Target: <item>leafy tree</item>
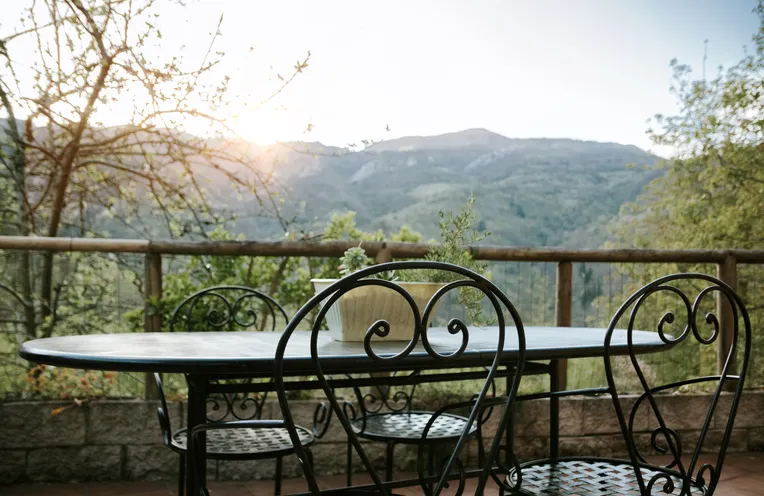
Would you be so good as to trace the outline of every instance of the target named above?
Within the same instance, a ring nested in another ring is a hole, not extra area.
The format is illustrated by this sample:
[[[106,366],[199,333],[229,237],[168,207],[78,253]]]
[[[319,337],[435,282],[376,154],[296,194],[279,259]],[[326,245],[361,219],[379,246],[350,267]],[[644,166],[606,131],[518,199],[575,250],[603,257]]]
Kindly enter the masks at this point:
[[[0,56],[5,61],[0,71],[0,111],[8,116],[5,142],[0,147],[0,187],[14,192],[3,196],[3,231],[16,234],[55,237],[61,235],[98,236],[104,221],[121,224],[133,236],[204,237],[235,214],[217,209],[213,200],[249,196],[259,200],[261,216],[276,217],[285,230],[288,222],[278,216],[279,197],[268,173],[260,169],[245,146],[226,138],[232,133],[222,117],[234,107],[228,91],[229,76],[214,71],[224,54],[215,51],[215,42],[220,35],[221,17],[201,64],[190,64],[182,55],[169,54],[156,60],[146,49],[162,44],[162,34],[155,25],[158,2],[151,0],[46,0],[31,3],[13,34],[0,39]],[[26,309],[26,338],[49,336],[67,313],[58,310],[60,305],[90,305],[92,295],[78,302],[82,289],[71,282],[78,277],[67,254],[57,256],[60,263],[54,267],[54,253],[41,253],[39,261],[28,253],[19,255],[14,286]],[[115,127],[105,127],[102,118],[118,100],[133,100],[134,109],[127,122]],[[268,102],[307,67],[309,54],[278,84]],[[29,36],[36,42],[36,53],[14,52],[14,41]],[[105,280],[87,281],[86,288],[106,298]],[[207,129],[206,136],[194,136],[188,129]],[[32,71],[17,71],[15,66],[19,59]],[[236,98],[235,105],[255,104]],[[93,265],[94,256],[87,256],[87,265]],[[25,121],[16,120],[23,113]]]
[[[624,206],[617,230],[621,243],[639,247],[670,248],[761,248],[764,240],[764,203],[760,200],[764,187],[764,63],[764,3],[760,2],[755,10],[761,21],[760,29],[753,38],[755,50],[729,69],[710,80],[694,79],[690,67],[674,60],[671,64],[674,71],[674,83],[672,87],[679,101],[679,113],[671,116],[657,115],[648,133],[655,144],[672,147],[676,152],[676,157],[658,165],[665,170],[664,175],[650,183],[640,201]]]
[[[416,243],[421,242],[422,237],[420,233],[413,231],[408,225],[404,225],[400,228],[399,232],[391,234],[390,239],[392,242],[411,243]]]
[[[677,96],[680,111],[675,115],[656,115],[648,133],[655,144],[670,147],[676,152],[674,157],[659,164],[664,174],[650,183],[638,201],[624,206],[614,229],[618,245],[644,248],[761,249],[764,241],[764,204],[761,199],[764,188],[764,45],[764,2],[760,1],[754,11],[761,23],[753,39],[755,49],[726,71],[722,67],[712,80],[694,78],[690,67],[673,59],[674,82],[671,89]],[[643,358],[651,366],[669,379],[678,379],[689,371],[696,373],[714,373],[715,361],[712,349],[691,346],[671,351],[673,355],[663,364],[654,363],[650,357]],[[623,289],[624,298],[643,283],[671,272],[713,272],[713,268],[688,264],[642,265],[627,264],[618,268],[630,281]],[[738,273],[739,290],[751,303],[748,311],[759,312],[762,295],[756,284],[757,276],[751,267],[740,266]],[[654,329],[664,307],[656,308],[656,312],[644,314],[637,325],[644,329]],[[760,367],[751,367],[754,382],[762,380]],[[697,288],[688,289],[688,294],[697,294]],[[760,336],[753,344],[761,347]],[[609,303],[601,299],[597,303],[603,306]],[[672,307],[679,313],[681,305]]]

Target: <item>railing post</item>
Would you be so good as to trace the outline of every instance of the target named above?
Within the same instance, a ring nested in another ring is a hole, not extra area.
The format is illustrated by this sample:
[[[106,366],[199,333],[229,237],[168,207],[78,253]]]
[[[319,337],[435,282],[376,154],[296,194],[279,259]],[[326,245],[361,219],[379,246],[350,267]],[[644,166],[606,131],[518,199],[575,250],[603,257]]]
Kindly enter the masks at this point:
[[[160,253],[147,253],[145,259],[145,276],[144,299],[144,332],[161,332],[161,315],[155,315],[152,309],[152,300],[155,301],[162,297],[162,262]],[[158,393],[157,386],[152,373],[146,373],[144,380],[144,395],[146,399],[158,399]]]
[[[383,248],[378,251],[375,257],[375,262],[376,264],[392,262],[393,258],[391,249],[384,244],[383,243]]]
[[[733,311],[729,301],[722,293],[717,292],[717,314],[720,320],[720,335],[717,341],[717,373],[721,374],[734,340],[734,322]],[[736,257],[732,254],[728,254],[725,258],[723,262],[717,265],[717,278],[729,285],[733,290],[737,290],[737,262]],[[736,357],[732,355],[730,366],[728,373],[735,374],[736,368]]]
[[[572,322],[572,262],[562,261],[557,264],[555,310],[557,327],[570,327]],[[550,402],[550,456],[553,460],[558,458],[559,454],[559,397],[551,397]],[[550,361],[550,392],[566,390],[567,385],[567,359],[559,359]]]

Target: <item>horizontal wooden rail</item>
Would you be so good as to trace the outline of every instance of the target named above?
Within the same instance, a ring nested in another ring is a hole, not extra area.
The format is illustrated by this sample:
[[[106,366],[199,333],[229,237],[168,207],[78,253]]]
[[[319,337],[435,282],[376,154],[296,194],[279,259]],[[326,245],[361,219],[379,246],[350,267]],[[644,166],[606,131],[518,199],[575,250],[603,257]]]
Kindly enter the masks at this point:
[[[339,257],[350,247],[357,246],[358,242],[342,241],[316,242],[290,241],[157,241],[126,239],[58,238],[34,237],[0,236],[0,249],[15,250],[74,252],[149,253],[185,255]],[[638,249],[605,249],[583,250],[556,248],[524,248],[500,246],[473,246],[469,248],[476,259],[498,261],[544,262],[659,263],[723,263],[731,255],[739,263],[764,264],[764,250],[660,250]],[[384,250],[384,258],[420,258],[427,254],[432,245],[421,243],[399,243],[365,242],[362,245],[370,256],[375,257]]]
[[[58,237],[54,238],[42,237],[0,236],[0,249],[36,251],[71,252],[100,252],[123,253],[148,253],[150,241],[146,240],[100,238],[72,238]]]

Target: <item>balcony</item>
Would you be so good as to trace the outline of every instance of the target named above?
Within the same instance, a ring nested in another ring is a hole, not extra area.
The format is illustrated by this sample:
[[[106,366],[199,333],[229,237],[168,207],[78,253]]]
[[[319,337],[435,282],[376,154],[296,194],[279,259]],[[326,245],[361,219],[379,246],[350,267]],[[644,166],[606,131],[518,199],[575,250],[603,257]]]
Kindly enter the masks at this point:
[[[15,345],[24,338],[23,315],[0,312],[12,337],[5,342],[5,400],[0,405],[0,417],[6,419],[0,427],[0,482],[14,484],[2,489],[6,494],[70,494],[168,492],[177,473],[177,457],[162,446],[155,415],[156,405],[152,381],[139,374],[122,373],[102,385],[104,390],[77,399],[55,398],[56,388],[37,390],[17,380],[25,374],[12,376],[13,367],[27,367],[15,356]],[[656,273],[696,271],[714,274],[737,289],[748,303],[754,324],[753,355],[748,381],[731,439],[719,494],[747,496],[764,492],[764,481],[757,474],[764,466],[764,458],[755,452],[764,451],[764,394],[756,390],[764,383],[764,372],[757,364],[761,346],[758,334],[761,269],[764,252],[738,251],[558,250],[479,246],[471,248],[474,258],[491,262],[492,280],[513,300],[527,325],[604,327],[622,300]],[[89,254],[110,268],[108,310],[118,317],[105,332],[162,332],[162,317],[151,310],[160,298],[175,290],[173,277],[187,268],[191,260],[306,260],[339,257],[351,243],[157,242],[137,240],[57,239],[0,237],[0,252],[8,262],[19,251],[49,251]],[[617,423],[602,420],[613,414],[609,398],[575,397],[561,399],[560,449],[562,455],[619,456],[625,454]],[[228,494],[251,494],[271,487],[272,460],[253,462],[215,462],[209,467],[211,484]],[[549,400],[523,403],[516,421],[516,451],[523,460],[548,455]],[[535,377],[522,385],[524,392],[533,393],[551,387],[557,390],[598,386],[604,379],[599,358],[557,361],[551,383]],[[690,437],[702,426],[696,412],[706,408],[710,398],[703,390],[691,390],[664,398],[677,429]],[[420,257],[427,253],[428,245],[365,243],[364,247],[377,262]],[[326,474],[342,474],[343,460],[335,454],[345,448],[345,442],[331,439],[316,449]],[[170,383],[173,395],[170,406],[178,423],[183,420],[185,390],[180,379]],[[712,372],[718,367],[716,355],[684,356],[686,368]],[[413,454],[404,450],[396,461],[395,472],[402,475],[413,470]],[[656,378],[672,373],[682,363],[657,361],[650,364]],[[423,405],[432,407],[441,391],[436,386],[423,393]],[[295,464],[285,464],[285,478],[300,476]],[[140,287],[127,280],[129,271],[142,275]],[[647,436],[655,427],[646,421],[637,431]],[[720,303],[717,310],[724,324],[728,310]],[[85,375],[58,377],[63,381],[81,381]],[[78,332],[76,316],[65,332]],[[720,357],[726,352],[724,339],[717,341]],[[15,308],[0,298],[0,308]],[[307,398],[304,416],[313,412]],[[300,482],[285,480],[285,489]],[[290,275],[280,274],[277,283]]]

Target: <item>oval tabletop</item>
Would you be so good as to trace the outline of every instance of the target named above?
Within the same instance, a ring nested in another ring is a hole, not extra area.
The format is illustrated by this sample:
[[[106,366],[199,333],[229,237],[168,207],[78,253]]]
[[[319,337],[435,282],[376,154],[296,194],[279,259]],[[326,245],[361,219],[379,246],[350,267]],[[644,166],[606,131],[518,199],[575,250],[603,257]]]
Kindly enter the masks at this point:
[[[19,352],[22,357],[32,362],[72,368],[121,371],[168,372],[195,374],[272,374],[275,351],[281,334],[268,332],[215,332],[177,333],[142,333],[63,336],[28,341],[23,343]],[[526,327],[526,357],[530,360],[566,358],[600,357],[604,355],[605,329],[560,327]],[[458,361],[450,360],[444,363],[429,357],[420,343],[405,359],[389,364],[397,368],[413,367],[434,368],[443,367],[489,365],[495,357],[498,329],[494,327],[470,329],[468,347]],[[319,355],[324,372],[353,370],[359,372],[380,370],[383,364],[367,356],[362,343],[333,341],[328,332],[321,332],[318,341]],[[290,339],[285,356],[285,373],[296,374],[310,372],[313,368],[310,356],[310,331],[296,331]],[[445,328],[431,328],[427,334],[433,349],[444,354],[455,351],[461,343],[461,334],[452,335]],[[634,353],[651,353],[667,346],[654,332],[632,331]],[[616,329],[611,344],[610,354],[628,354],[627,331]],[[513,328],[507,328],[505,344],[505,358],[508,362],[518,357],[518,340]],[[406,346],[404,342],[379,342],[372,345],[378,355],[398,353]]]

